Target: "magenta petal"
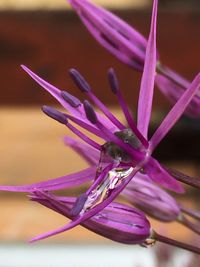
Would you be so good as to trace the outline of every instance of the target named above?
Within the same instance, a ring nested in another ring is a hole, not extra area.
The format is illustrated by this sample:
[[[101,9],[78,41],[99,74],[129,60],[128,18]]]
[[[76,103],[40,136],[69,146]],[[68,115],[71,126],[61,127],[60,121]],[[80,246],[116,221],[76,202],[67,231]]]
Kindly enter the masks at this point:
[[[192,100],[194,96],[200,89],[200,74],[198,74],[193,81],[190,86],[184,93],[167,115],[164,119],[159,127],[153,135],[150,141],[151,150],[153,151],[155,148],[166,135],[174,125],[184,112],[187,107]]]
[[[60,90],[54,86],[44,80],[33,72],[28,68],[26,66],[22,65],[21,67],[32,77],[35,81],[47,91],[54,97],[56,98],[61,105],[73,115],[87,122],[87,120],[88,119],[84,118],[84,113],[83,108],[81,103],[80,106],[75,108],[73,107],[67,102],[64,99],[61,95],[61,90]]]
[[[185,191],[181,184],[172,176],[160,165],[158,161],[152,158],[150,158],[148,162],[144,167],[144,169],[145,171],[154,182],[157,183],[166,188],[176,192],[179,193],[184,193]]]
[[[157,11],[157,0],[154,0],[153,7],[152,16],[151,27],[147,46],[146,53],[144,68],[141,82],[139,98],[138,107],[138,129],[145,138],[147,138],[148,132],[148,128],[150,120],[151,114],[153,97],[155,76],[156,62],[157,61],[156,56],[157,52],[156,51],[156,33]]]
[[[51,191],[55,190],[59,190],[65,188],[74,187],[82,184],[92,180],[95,176],[96,171],[96,167],[91,167],[76,173],[45,181],[28,185],[16,186],[0,186],[0,190],[2,191],[23,192],[31,192],[35,190],[39,190],[39,189]]]

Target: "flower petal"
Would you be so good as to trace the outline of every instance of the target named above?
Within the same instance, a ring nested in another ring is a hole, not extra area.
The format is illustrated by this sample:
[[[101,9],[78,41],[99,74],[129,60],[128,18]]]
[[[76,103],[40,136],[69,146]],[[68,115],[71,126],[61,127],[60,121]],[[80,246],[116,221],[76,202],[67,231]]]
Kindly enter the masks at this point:
[[[96,168],[95,166],[94,166],[81,171],[76,173],[49,180],[41,182],[28,185],[16,186],[7,186],[1,185],[0,188],[1,191],[24,192],[31,192],[39,189],[51,191],[55,190],[59,190],[65,188],[74,187],[90,181],[95,178]]]
[[[152,18],[151,23],[151,27],[147,46],[146,53],[144,68],[142,77],[139,97],[138,108],[138,130],[142,133],[145,138],[147,138],[148,132],[148,128],[150,120],[151,114],[153,97],[154,87],[155,73],[157,57],[156,46],[156,33],[157,11],[157,0],[154,0],[153,5]]]

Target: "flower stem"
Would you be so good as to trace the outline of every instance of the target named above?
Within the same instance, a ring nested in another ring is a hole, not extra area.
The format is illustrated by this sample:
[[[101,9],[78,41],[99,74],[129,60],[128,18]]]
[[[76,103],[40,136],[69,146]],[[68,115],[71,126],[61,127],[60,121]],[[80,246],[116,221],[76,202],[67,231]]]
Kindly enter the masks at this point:
[[[187,244],[181,242],[167,237],[161,235],[155,232],[153,232],[153,238],[157,241],[167,244],[180,248],[184,249],[185,250],[190,251],[197,254],[200,254],[200,248]]]
[[[198,189],[200,189],[200,179],[188,176],[189,175],[184,174],[179,171],[175,170],[176,169],[167,168],[167,171],[177,180],[181,182],[194,187]]]
[[[183,214],[180,219],[179,221],[178,219],[178,221],[192,231],[198,234],[199,236],[200,234],[200,225],[198,224],[196,224],[187,219]]]

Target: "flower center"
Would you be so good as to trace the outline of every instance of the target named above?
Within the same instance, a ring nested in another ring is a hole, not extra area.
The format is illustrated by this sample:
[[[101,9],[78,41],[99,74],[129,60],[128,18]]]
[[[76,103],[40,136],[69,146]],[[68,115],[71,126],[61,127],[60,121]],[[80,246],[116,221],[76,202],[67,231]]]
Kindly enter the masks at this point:
[[[129,163],[133,162],[133,161],[132,157],[117,145],[115,143],[111,142],[107,142],[102,146],[103,150],[102,152],[106,154],[104,155],[109,155],[112,159],[117,160],[118,160],[125,163]],[[140,141],[132,131],[131,129],[127,128],[125,129],[114,133],[119,138],[124,141],[124,143],[128,144],[134,148],[137,149],[141,150],[143,146],[142,145]]]

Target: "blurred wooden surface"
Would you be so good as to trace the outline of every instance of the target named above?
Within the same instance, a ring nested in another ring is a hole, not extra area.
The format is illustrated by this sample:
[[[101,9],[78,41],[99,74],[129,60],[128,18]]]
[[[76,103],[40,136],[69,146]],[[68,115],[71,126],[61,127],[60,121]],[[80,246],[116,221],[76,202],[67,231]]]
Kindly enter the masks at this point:
[[[102,100],[106,103],[115,104],[115,99],[111,93],[105,94],[105,90],[109,91],[106,75],[107,69],[112,66],[116,69],[124,94],[132,107],[136,107],[140,78],[140,74],[130,69],[122,64],[99,45],[90,35],[74,13],[65,11],[54,11],[16,12],[2,11],[0,14],[0,64],[1,74],[0,78],[1,90],[0,104],[14,104],[23,105],[47,103],[52,102],[52,98],[40,90],[36,90],[37,86],[20,68],[20,64],[24,64],[30,67],[34,71],[60,88],[66,89],[74,93],[78,96],[82,97],[75,87],[67,74],[67,70],[72,67],[78,68],[83,73]],[[173,68],[187,78],[192,79],[199,70],[200,18],[199,10],[176,10],[167,11],[161,7],[159,11],[158,24],[158,46],[162,61],[167,65]],[[129,10],[119,11],[115,12],[146,36],[148,35],[150,18],[150,9],[133,10]],[[155,102],[158,107],[162,108],[166,107],[167,103],[157,90],[156,93]]]
[[[1,184],[26,184],[56,177],[80,170],[88,165],[76,154],[70,149],[64,146],[62,142],[62,136],[72,134],[62,125],[60,125],[42,114],[39,108],[2,108],[0,111],[0,125],[1,129],[0,150],[1,154],[0,169],[0,176]],[[1,211],[0,222],[0,241],[25,241],[38,234],[58,227],[66,223],[66,219],[43,207],[38,204],[30,202],[25,194],[17,193],[0,192],[0,207]],[[102,238],[80,227],[51,239],[50,238],[49,242],[63,241],[68,242],[108,242]],[[165,224],[162,226],[153,220],[154,229],[164,231],[172,236],[176,235],[179,239],[185,240],[189,238],[190,232],[176,223],[171,224],[165,228]],[[196,175],[196,168],[190,163],[186,163],[182,166],[180,162],[175,166],[191,175]],[[114,112],[121,118],[119,111],[115,109]]]

